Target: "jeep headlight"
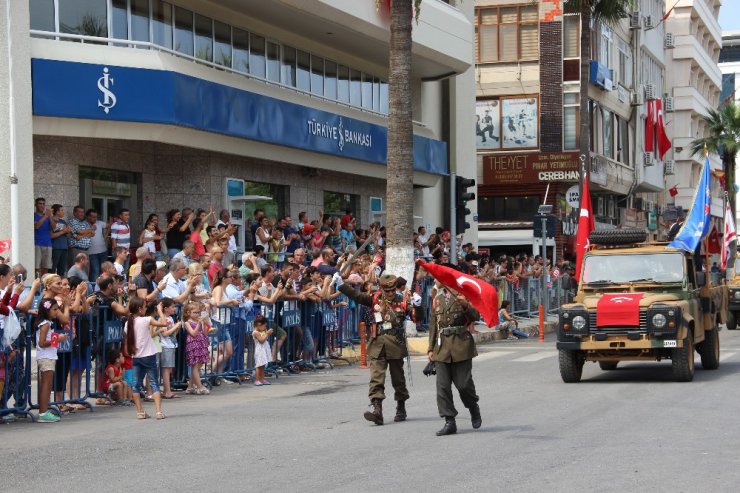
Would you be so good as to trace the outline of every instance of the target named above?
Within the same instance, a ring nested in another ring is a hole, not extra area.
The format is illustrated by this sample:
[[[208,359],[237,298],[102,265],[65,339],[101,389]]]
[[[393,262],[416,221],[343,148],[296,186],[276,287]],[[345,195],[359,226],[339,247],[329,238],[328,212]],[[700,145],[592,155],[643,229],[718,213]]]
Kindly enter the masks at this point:
[[[582,315],[578,315],[572,318],[572,320],[573,328],[579,331],[583,329],[586,325],[586,320]]]
[[[653,326],[654,327],[658,329],[661,329],[665,327],[667,321],[665,315],[661,313],[658,313],[654,315],[653,316],[651,321]]]
[[[740,290],[734,290],[733,293],[734,299],[739,300],[740,300]]]

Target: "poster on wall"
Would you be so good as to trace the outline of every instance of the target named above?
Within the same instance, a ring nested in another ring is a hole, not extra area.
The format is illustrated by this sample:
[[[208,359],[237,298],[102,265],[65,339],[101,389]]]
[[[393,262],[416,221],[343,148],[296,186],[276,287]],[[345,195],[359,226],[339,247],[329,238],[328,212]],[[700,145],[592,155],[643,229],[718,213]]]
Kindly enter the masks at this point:
[[[500,100],[478,100],[476,103],[476,123],[475,127],[476,137],[476,144],[478,149],[498,149],[501,147],[500,138]]]
[[[516,148],[534,148],[538,147],[538,109],[537,98],[533,97],[529,98],[521,98],[501,99],[501,106],[502,118],[501,120],[503,141],[502,146],[507,149]]]

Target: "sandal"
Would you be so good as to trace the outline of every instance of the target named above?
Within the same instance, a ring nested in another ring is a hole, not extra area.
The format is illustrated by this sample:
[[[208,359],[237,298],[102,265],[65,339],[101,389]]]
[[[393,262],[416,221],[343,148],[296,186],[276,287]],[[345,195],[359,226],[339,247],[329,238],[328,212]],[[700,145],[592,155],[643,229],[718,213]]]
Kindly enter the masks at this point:
[[[167,417],[162,411],[156,413],[156,419],[158,420],[162,420],[167,418]]]
[[[98,405],[110,405],[110,401],[104,398],[98,398],[95,404]]]
[[[196,392],[197,395],[208,395],[210,394],[210,390],[204,387],[203,388],[197,389]]]
[[[152,416],[149,415],[145,412],[137,412],[137,418],[141,420],[148,419]]]
[[[196,388],[188,387],[185,391],[186,394],[195,395],[197,395],[197,390]]]
[[[146,402],[153,402],[154,400],[152,396],[153,395],[146,395],[143,400]]]

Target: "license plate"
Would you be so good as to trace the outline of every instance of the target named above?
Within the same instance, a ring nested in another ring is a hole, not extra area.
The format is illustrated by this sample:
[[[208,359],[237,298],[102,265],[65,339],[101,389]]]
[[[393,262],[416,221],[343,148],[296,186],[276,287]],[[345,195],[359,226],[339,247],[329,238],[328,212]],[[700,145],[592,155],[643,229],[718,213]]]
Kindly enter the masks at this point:
[[[675,340],[664,340],[663,343],[663,347],[666,348],[673,348],[677,347],[677,341]]]

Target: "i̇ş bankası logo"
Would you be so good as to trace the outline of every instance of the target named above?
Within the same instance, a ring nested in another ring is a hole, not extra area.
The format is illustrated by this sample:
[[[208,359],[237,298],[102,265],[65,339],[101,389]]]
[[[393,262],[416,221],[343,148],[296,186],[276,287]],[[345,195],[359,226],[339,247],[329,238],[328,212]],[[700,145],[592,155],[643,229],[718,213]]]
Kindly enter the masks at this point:
[[[109,70],[106,66],[103,70],[103,76],[98,79],[97,84],[98,89],[103,93],[103,101],[98,100],[98,107],[103,109],[103,110],[107,115],[116,104],[117,98],[110,88],[114,83],[114,79],[109,75]]]
[[[340,151],[343,151],[344,146],[348,144],[356,145],[370,149],[372,146],[372,134],[355,131],[345,128],[341,116],[337,125],[334,125],[328,122],[322,123],[312,119],[307,120],[307,131],[310,136],[336,141]]]

